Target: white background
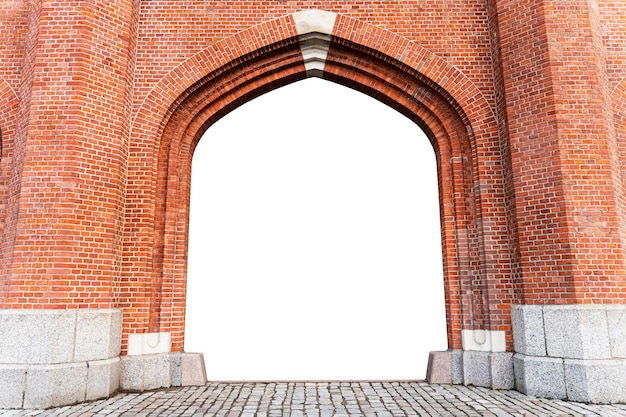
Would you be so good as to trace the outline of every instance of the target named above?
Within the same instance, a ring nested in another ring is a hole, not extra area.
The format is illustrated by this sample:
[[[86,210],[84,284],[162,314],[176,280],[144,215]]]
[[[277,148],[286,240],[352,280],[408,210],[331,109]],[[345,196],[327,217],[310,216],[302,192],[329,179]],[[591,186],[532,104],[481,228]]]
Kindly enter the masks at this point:
[[[386,106],[356,91],[319,79],[308,79],[268,93],[238,108],[208,129],[198,147],[193,161],[185,351],[203,351],[209,380],[423,379],[430,350],[446,350],[445,321],[435,154],[424,134],[413,122]]]

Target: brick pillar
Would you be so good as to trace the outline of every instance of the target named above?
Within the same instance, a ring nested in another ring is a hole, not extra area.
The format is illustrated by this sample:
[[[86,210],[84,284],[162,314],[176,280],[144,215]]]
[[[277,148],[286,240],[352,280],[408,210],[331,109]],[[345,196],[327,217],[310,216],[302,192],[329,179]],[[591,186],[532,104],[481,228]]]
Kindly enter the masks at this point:
[[[119,385],[121,316],[117,303],[126,172],[134,42],[138,0],[49,1],[31,1],[30,21],[20,98],[20,121],[15,147],[14,181],[10,185],[6,242],[11,242],[3,256],[4,287],[0,296],[0,322],[3,326],[0,336],[0,383],[5,389],[0,396],[0,408],[41,408],[106,397],[116,390]]]
[[[623,392],[618,392],[620,384],[610,386],[612,378],[601,378],[604,373],[626,376],[624,355],[611,345],[622,328],[614,310],[624,311],[624,305],[588,308],[587,304],[618,304],[624,264],[623,241],[620,230],[621,219],[619,165],[597,5],[595,1],[537,0],[501,0],[496,2],[515,197],[521,270],[521,305],[513,310],[516,387],[522,391],[534,395],[595,402],[624,401]],[[591,340],[605,348],[591,350],[587,343]]]

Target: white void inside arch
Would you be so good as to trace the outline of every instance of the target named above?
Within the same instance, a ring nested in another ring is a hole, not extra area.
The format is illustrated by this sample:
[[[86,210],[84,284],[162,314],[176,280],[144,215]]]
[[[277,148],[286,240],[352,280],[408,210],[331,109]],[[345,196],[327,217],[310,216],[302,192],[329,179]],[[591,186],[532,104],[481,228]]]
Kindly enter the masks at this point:
[[[206,132],[193,156],[185,351],[204,353],[209,380],[419,379],[424,378],[429,351],[447,349],[435,154],[423,133],[412,121],[368,96],[315,77],[283,87],[247,103],[218,121]]]

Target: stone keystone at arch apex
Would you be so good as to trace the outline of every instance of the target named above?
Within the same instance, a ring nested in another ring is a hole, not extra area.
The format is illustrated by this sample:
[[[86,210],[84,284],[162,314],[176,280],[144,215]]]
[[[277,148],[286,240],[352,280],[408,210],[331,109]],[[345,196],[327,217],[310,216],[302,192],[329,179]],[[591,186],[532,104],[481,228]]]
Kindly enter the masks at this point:
[[[531,395],[599,403],[626,402],[626,285],[624,280],[626,92],[626,3],[618,0],[569,1],[557,0],[528,1],[486,0],[383,2],[268,2],[157,0],[98,0],[83,2],[38,0],[3,2],[0,7],[0,139],[0,408],[42,408],[107,397],[119,389],[136,391],[205,383],[202,355],[183,352],[190,167],[194,148],[204,131],[227,112],[267,91],[312,76],[348,86],[378,99],[413,120],[424,130],[434,147],[438,166],[449,351],[432,353],[428,378],[433,382],[516,389]]]

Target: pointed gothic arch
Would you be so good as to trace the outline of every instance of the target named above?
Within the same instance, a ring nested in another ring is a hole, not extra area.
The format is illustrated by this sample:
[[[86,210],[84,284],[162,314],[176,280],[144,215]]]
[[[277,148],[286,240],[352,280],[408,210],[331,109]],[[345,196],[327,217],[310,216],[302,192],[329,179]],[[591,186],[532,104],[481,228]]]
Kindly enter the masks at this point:
[[[127,348],[127,336],[135,333],[168,334],[174,352],[183,348],[187,237],[191,161],[195,146],[206,129],[226,113],[263,93],[309,76],[317,76],[368,94],[410,118],[425,131],[435,149],[439,178],[445,289],[449,347],[461,350],[463,331],[496,332],[504,345],[504,330],[510,329],[510,319],[504,311],[500,323],[490,320],[501,296],[488,284],[503,263],[497,256],[509,249],[495,234],[495,216],[504,216],[504,209],[495,203],[503,199],[498,149],[486,148],[497,135],[496,119],[489,103],[467,77],[444,60],[418,45],[390,32],[341,15],[319,11],[307,11],[283,17],[251,28],[202,50],[173,69],[152,90],[135,116],[131,135],[125,257],[132,260],[133,270],[124,271],[123,281],[143,280],[145,289],[140,298],[126,293],[122,282],[121,301],[133,299],[132,312],[126,312],[123,346]]]

